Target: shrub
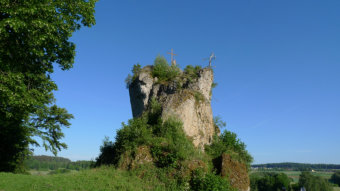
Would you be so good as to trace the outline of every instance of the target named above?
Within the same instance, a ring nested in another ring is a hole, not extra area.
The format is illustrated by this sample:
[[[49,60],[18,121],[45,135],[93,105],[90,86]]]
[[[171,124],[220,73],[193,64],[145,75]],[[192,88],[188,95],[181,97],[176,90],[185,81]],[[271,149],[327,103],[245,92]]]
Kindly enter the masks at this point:
[[[201,66],[195,66],[195,67],[191,65],[187,65],[185,69],[184,70],[184,74],[185,76],[189,81],[190,82],[198,78],[199,76],[199,71],[202,69]]]
[[[219,116],[215,116],[213,119],[214,129],[215,127],[215,132],[220,132],[222,128],[223,129],[225,126],[226,128],[226,122],[222,121],[221,117]]]
[[[152,75],[153,77],[157,77],[160,82],[165,82],[172,81],[181,74],[181,72],[179,68],[177,66],[173,65],[170,66],[167,62],[165,58],[161,56],[157,56],[154,62],[154,66],[152,71]]]
[[[236,190],[232,188],[229,183],[226,179],[212,173],[206,173],[202,170],[201,169],[197,169],[193,171],[193,173],[192,178],[190,182],[191,190],[200,191],[229,191]]]
[[[205,101],[204,95],[201,93],[197,91],[194,91],[195,104],[197,105],[202,102]]]
[[[134,75],[128,74],[128,75],[125,80],[126,85],[126,89],[127,87],[128,89],[131,84],[137,77],[140,73],[142,71],[141,67],[142,66],[138,63],[134,65],[132,69],[132,74]]]
[[[188,159],[194,155],[195,149],[191,141],[187,139],[182,127],[182,123],[174,118],[170,118],[161,125],[156,125],[154,131],[155,135],[162,138],[162,142],[155,142],[151,149],[153,156],[156,158],[158,167],[176,167],[178,161],[182,161]]]
[[[212,89],[216,87],[217,87],[218,84],[214,82],[213,82],[211,86]]]
[[[161,118],[162,108],[160,103],[153,97],[151,100],[150,105],[149,111],[147,115],[148,115],[148,124],[151,125],[156,125],[161,123]]]
[[[250,166],[250,165],[253,160],[252,156],[250,155],[246,149],[246,145],[238,139],[236,134],[232,132],[226,130],[221,133],[221,135],[216,135],[213,137],[213,141],[211,145],[206,145],[205,150],[206,148],[206,152],[214,158],[216,158],[222,155],[222,153],[228,153],[232,157],[240,162],[244,163],[247,165],[248,171]],[[218,119],[214,121],[219,123],[217,125],[215,122],[215,129],[218,125],[226,126],[224,125],[226,124]]]
[[[120,159],[121,155],[127,151],[134,151],[139,146],[145,145],[150,147],[151,153],[157,166],[162,167],[176,167],[179,161],[182,161],[190,158],[195,153],[195,149],[191,141],[186,136],[184,132],[182,123],[174,118],[170,118],[163,122],[161,118],[160,105],[154,98],[151,103],[148,113],[139,118],[135,118],[128,121],[128,124],[122,123],[123,128],[117,131],[116,140],[114,143],[105,139],[103,147],[101,145],[101,152],[96,162],[97,166],[104,164],[112,164],[117,165]]]
[[[94,167],[97,167],[103,165],[115,164],[118,162],[120,155],[119,157],[119,153],[115,152],[117,151],[116,145],[111,141],[110,141],[108,137],[105,137],[104,141],[102,146],[100,146],[100,154],[96,159],[96,163],[95,161]]]
[[[135,80],[135,78],[140,74],[141,70],[142,72],[141,65],[138,63],[134,65],[132,70],[133,76],[133,80]]]

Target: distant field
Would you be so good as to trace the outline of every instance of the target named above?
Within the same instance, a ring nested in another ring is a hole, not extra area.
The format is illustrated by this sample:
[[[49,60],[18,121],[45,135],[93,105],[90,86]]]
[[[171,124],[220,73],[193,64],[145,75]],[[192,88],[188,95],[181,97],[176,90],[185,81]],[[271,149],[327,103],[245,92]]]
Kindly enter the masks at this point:
[[[29,170],[29,172],[28,170],[29,174],[34,175],[38,175],[42,176],[47,175],[52,172],[54,171],[50,170],[43,170],[45,171],[38,170],[40,171],[36,170]],[[70,173],[77,173],[80,171],[74,170],[70,170]]]
[[[168,190],[158,182],[154,181],[143,181],[139,178],[124,171],[117,170],[111,167],[102,167],[102,168],[87,170],[76,172],[72,172],[64,174],[50,175],[24,175],[8,173],[0,173],[0,191],[30,191],[67,190],[132,190],[130,191],[139,190]]]

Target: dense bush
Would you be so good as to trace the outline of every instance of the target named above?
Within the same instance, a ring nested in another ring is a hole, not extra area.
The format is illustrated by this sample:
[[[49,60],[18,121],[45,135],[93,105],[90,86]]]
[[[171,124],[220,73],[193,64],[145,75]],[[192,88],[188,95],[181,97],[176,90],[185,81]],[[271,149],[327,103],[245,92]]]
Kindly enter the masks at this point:
[[[106,140],[101,148],[101,153],[97,159],[96,165],[98,166],[102,164],[112,164],[117,165],[122,154],[127,151],[134,151],[139,146],[145,145],[149,147],[157,165],[160,167],[175,167],[178,163],[178,161],[186,160],[196,152],[191,140],[188,139],[183,131],[181,122],[173,118],[163,121],[160,116],[160,105],[156,100],[152,100],[149,112],[139,118],[135,118],[128,121],[128,124],[122,124],[123,127],[117,133],[115,143]]]
[[[302,188],[302,186],[306,188],[306,190],[311,191],[332,191],[333,189],[327,180],[317,176],[312,175],[310,172],[303,172],[300,174],[299,183],[299,184]]]
[[[160,56],[159,56],[155,59],[153,67],[152,74],[153,77],[157,77],[160,82],[166,82],[174,80],[176,77],[180,76],[181,72],[181,70],[176,65],[172,65],[170,66],[164,57]]]
[[[286,174],[282,173],[267,172],[265,173],[254,173],[250,175],[250,186],[252,191],[268,191],[281,190],[285,189],[286,190],[290,190],[290,182],[292,181]]]
[[[193,171],[193,175],[191,181],[190,180],[191,189],[197,191],[229,191],[236,190],[231,187],[228,181],[220,176],[214,174],[210,172],[211,173],[205,173],[203,170],[199,169],[195,169],[197,170]]]
[[[338,171],[334,173],[331,177],[330,181],[333,183],[338,185],[339,187],[340,185],[340,171]]]
[[[215,158],[221,156],[223,152],[224,153],[230,154],[231,157],[247,165],[248,170],[253,159],[251,155],[250,155],[246,149],[246,145],[238,139],[236,134],[232,132],[225,130],[219,135],[214,135],[213,141],[211,145],[206,145],[205,149],[208,154]],[[215,120],[215,129],[221,129],[221,127],[225,126],[225,123],[220,120]]]
[[[184,74],[185,76],[189,81],[190,82],[198,78],[199,76],[199,71],[202,69],[201,66],[195,66],[195,67],[191,65],[187,65],[185,69],[184,70]]]

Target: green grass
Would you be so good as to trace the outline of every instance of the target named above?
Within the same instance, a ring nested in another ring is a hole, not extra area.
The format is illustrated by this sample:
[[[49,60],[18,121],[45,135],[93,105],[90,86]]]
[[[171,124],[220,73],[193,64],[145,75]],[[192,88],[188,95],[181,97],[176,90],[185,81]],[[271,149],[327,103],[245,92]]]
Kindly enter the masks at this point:
[[[340,187],[333,187],[333,191],[340,191]]]
[[[146,180],[144,181],[136,176],[129,173],[130,172],[118,170],[112,167],[104,167],[94,169],[68,173],[64,174],[50,175],[27,175],[7,173],[0,173],[0,191],[28,191],[32,190],[32,191],[67,190],[132,190],[167,190],[159,181]]]

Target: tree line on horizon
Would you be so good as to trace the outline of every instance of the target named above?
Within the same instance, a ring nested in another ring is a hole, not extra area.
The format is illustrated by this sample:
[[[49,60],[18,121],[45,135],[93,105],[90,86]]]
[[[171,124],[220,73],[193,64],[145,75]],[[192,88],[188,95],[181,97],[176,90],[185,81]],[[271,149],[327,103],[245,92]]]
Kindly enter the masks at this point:
[[[276,163],[258,164],[254,164],[250,166],[253,168],[263,168],[282,169],[288,169],[301,171],[312,170],[338,170],[340,169],[340,165],[336,164],[318,164],[300,163],[294,163],[287,162],[283,163]]]
[[[33,156],[25,160],[24,164],[28,169],[33,170],[56,170],[60,169],[79,170],[88,169],[92,167],[93,165],[93,161],[82,160],[74,161],[74,162],[67,158],[50,156],[42,155],[38,156]]]

